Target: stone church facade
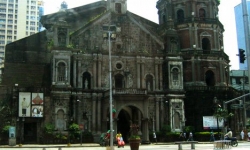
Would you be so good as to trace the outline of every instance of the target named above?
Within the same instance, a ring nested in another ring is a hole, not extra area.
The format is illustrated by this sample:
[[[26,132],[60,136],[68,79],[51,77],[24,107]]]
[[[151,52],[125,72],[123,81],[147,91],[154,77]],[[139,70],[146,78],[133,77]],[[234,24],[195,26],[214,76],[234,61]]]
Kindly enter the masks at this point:
[[[90,131],[97,136],[109,129],[110,111],[109,104],[110,98],[109,87],[112,86],[112,93],[113,107],[116,111],[113,121],[115,132],[121,131],[124,137],[128,138],[131,124],[138,124],[140,133],[143,141],[149,141],[149,132],[158,131],[168,124],[172,131],[179,132],[187,125],[196,126],[194,117],[187,115],[194,111],[191,106],[187,108],[185,106],[189,99],[187,93],[191,88],[199,86],[206,90],[210,90],[220,87],[224,88],[228,87],[228,73],[229,59],[223,48],[223,26],[218,19],[218,0],[197,0],[193,1],[183,0],[159,0],[156,5],[159,17],[159,24],[154,23],[127,10],[127,0],[106,0],[75,8],[64,10],[42,17],[41,22],[47,30],[7,45],[3,85],[10,86],[18,84],[18,92],[37,92],[44,93],[44,118],[25,118],[25,124],[36,125],[34,137],[38,137],[42,127],[47,123],[53,123],[57,131],[67,131],[71,122],[84,125],[84,130]],[[112,85],[109,80],[109,61],[111,63]],[[211,115],[210,109],[204,115]],[[109,59],[109,50],[111,54],[111,61]],[[213,95],[206,99],[212,99]]]

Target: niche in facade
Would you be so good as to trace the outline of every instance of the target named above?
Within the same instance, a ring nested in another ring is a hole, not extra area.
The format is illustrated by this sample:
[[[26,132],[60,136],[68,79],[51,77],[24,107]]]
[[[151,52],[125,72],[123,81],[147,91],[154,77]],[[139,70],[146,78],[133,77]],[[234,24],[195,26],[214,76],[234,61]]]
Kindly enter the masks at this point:
[[[82,82],[84,83],[82,83],[83,87],[81,88],[86,89],[91,89],[91,76],[89,72],[85,72],[84,71],[83,76],[82,80],[83,78]]]

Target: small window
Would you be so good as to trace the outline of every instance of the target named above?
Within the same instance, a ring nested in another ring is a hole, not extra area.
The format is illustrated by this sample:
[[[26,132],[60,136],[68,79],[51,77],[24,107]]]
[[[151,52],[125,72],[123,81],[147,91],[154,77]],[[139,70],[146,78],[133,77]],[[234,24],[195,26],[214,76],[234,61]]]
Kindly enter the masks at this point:
[[[211,50],[210,41],[208,38],[203,38],[202,41],[202,49],[205,51]]]
[[[117,50],[120,50],[121,49],[121,45],[119,43],[117,46]]]
[[[183,23],[184,21],[184,11],[181,9],[177,11],[177,19],[178,23]]]
[[[205,10],[202,8],[199,10],[199,16],[200,20],[205,20],[206,14]]]
[[[58,68],[57,73],[58,74],[57,78],[58,76],[57,80],[60,81],[65,81],[66,79],[65,75],[66,77],[66,67],[65,63],[61,62],[58,64],[57,70]]]
[[[121,63],[117,63],[116,66],[116,68],[120,70],[121,68],[122,70],[122,64]]]
[[[116,3],[115,5],[115,9],[117,13],[121,13],[121,3]]]

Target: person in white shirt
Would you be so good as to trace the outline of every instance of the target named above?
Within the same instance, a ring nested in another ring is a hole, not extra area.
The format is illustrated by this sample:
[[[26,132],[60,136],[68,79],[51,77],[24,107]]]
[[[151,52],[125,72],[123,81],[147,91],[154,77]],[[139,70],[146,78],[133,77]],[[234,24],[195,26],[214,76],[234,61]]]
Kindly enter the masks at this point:
[[[240,134],[241,136],[241,140],[244,140],[244,131],[242,130]]]
[[[225,140],[237,141],[236,140],[236,138],[233,138],[233,134],[230,128],[229,127],[228,132],[229,133],[225,134]]]

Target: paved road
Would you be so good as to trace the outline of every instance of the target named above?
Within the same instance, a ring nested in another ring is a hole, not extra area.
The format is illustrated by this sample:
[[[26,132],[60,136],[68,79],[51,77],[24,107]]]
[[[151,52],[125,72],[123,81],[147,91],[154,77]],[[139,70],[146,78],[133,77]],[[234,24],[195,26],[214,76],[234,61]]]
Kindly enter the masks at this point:
[[[5,146],[1,146],[0,149],[3,150],[106,150],[106,147],[102,147],[95,145],[84,145],[80,146],[80,144],[76,144],[69,147],[68,147],[64,145],[23,145],[23,147],[13,146],[15,147]],[[178,150],[178,146],[173,144],[153,144],[149,145],[140,145],[140,150]],[[215,150],[212,143],[206,144],[196,144],[195,147],[196,150]],[[245,142],[243,143],[239,143],[238,147],[233,147],[229,150],[250,150],[250,142]],[[113,146],[115,147],[115,150],[130,150],[130,149],[129,145],[125,145],[125,147],[123,148],[117,148],[117,146]],[[190,144],[187,144],[183,145],[183,150],[191,150],[191,148]]]

